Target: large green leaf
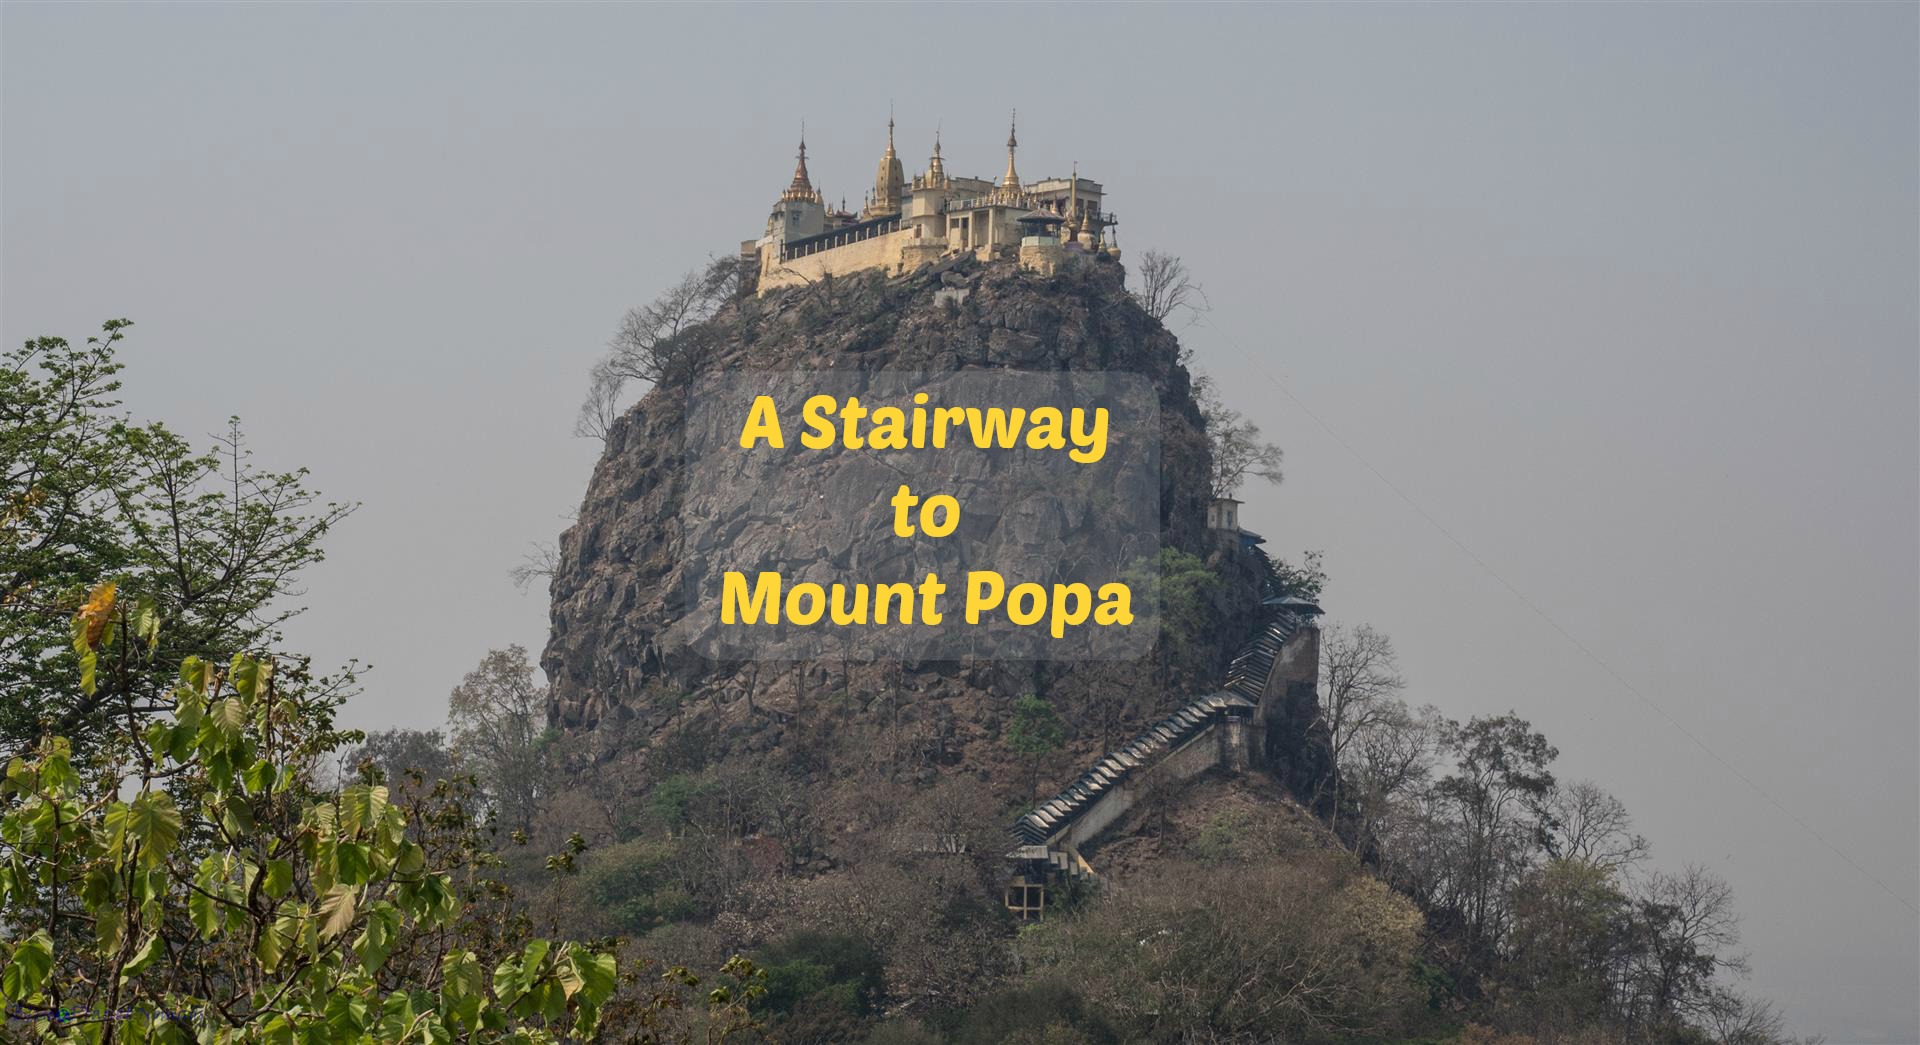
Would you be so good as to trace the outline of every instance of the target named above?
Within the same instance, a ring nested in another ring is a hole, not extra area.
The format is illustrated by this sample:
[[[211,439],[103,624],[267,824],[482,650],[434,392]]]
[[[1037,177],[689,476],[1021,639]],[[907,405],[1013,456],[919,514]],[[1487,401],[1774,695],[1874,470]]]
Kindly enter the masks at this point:
[[[147,643],[149,652],[157,647],[162,622],[160,612],[154,599],[150,596],[141,596],[137,602],[132,621],[134,635]]]
[[[367,909],[365,928],[355,944],[355,949],[365,970],[370,974],[375,973],[382,966],[395,943],[401,924],[401,915],[390,905],[381,903]]]
[[[335,847],[334,881],[354,886],[366,884],[372,875],[370,849],[365,843],[341,842]]]
[[[425,851],[421,846],[410,840],[404,840],[399,849],[395,865],[398,872],[405,875],[418,874],[425,866]]]
[[[258,796],[269,793],[277,775],[276,767],[263,757],[252,764],[243,775],[243,782],[249,793]]]
[[[225,829],[230,836],[238,839],[247,837],[255,830],[255,820],[251,804],[244,798],[234,795],[223,805],[221,821]]]
[[[195,891],[188,894],[187,903],[189,917],[192,923],[200,932],[203,939],[210,939],[222,926],[222,908],[218,901],[205,893]]]
[[[616,984],[617,963],[613,955],[596,953],[577,943],[569,943],[566,947],[565,956],[557,970],[560,982],[569,999],[580,993],[587,1001],[598,1004],[610,996]]]
[[[121,974],[121,982],[125,982],[140,973],[165,952],[165,945],[157,933],[147,938],[123,968]]]
[[[271,972],[276,969],[288,949],[297,942],[301,929],[302,917],[298,912],[289,912],[280,916],[271,927],[259,933],[254,950],[255,956],[265,970]]]
[[[350,786],[342,792],[342,829],[349,834],[356,834],[364,830],[372,830],[380,825],[390,803],[388,787],[378,785],[362,785]]]
[[[267,861],[262,889],[271,899],[279,899],[287,894],[293,882],[293,867],[290,861],[283,859],[274,859]]]
[[[44,984],[53,964],[53,944],[48,932],[42,929],[22,939],[14,945],[4,969],[0,974],[0,993],[8,1003],[24,1001],[36,994]]]
[[[271,662],[252,658],[238,653],[231,662],[229,678],[237,694],[248,703],[255,701],[263,690],[271,671]]]
[[[193,693],[205,693],[211,678],[211,664],[199,657],[190,655],[183,660],[180,670],[180,676],[183,687]]]
[[[176,845],[182,825],[179,813],[170,795],[162,792],[146,792],[139,795],[129,807],[126,817],[127,835],[141,844],[141,861],[150,868],[159,866]]]
[[[116,952],[121,943],[124,915],[118,908],[101,909],[95,919],[95,933],[98,950],[101,955],[106,956]]]
[[[329,939],[346,931],[353,924],[356,913],[356,895],[354,890],[345,885],[337,885],[320,899],[318,911],[320,922],[319,931],[322,939]]]
[[[246,720],[245,707],[238,698],[226,698],[209,705],[204,726],[210,727],[213,733],[230,742],[238,739]]]

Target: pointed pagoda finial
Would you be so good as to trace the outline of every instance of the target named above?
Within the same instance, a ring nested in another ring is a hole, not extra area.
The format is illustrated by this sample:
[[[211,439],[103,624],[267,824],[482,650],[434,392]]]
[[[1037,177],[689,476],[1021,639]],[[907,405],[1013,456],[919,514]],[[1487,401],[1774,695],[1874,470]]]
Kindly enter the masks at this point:
[[[819,195],[812,185],[806,163],[806,149],[803,121],[796,165],[793,178],[788,187],[782,194],[782,199],[812,199],[816,202],[820,202]]]
[[[1077,242],[1083,223],[1078,195],[1077,161],[1074,161],[1071,168],[1070,189],[1067,218],[1068,242]]]
[[[1007,144],[1008,154],[1008,164],[1000,186],[1007,189],[1020,189],[1020,184],[1015,165],[1015,151],[1017,147],[1017,110],[1014,110],[1010,124],[1010,130]]]
[[[798,148],[796,167],[792,187],[797,188],[811,188],[810,176],[806,165],[806,146],[803,132]]]
[[[926,187],[938,188],[946,186],[946,177],[941,152],[939,124],[936,124],[936,132],[932,151],[926,172],[914,179],[913,186],[915,189]]]
[[[895,123],[890,103],[886,149],[879,162],[873,187],[862,210],[862,219],[899,214],[907,183],[903,166],[898,157],[895,146]]]

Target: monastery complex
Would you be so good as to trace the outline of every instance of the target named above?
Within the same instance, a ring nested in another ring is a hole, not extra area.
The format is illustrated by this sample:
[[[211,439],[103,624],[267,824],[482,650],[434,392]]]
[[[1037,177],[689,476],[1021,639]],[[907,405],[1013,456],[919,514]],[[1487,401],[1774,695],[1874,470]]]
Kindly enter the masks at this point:
[[[1117,220],[1102,209],[1102,185],[1077,174],[1023,183],[1016,169],[1017,136],[1010,125],[1005,171],[997,181],[950,175],[945,169],[937,135],[926,170],[908,180],[895,149],[892,118],[873,187],[859,212],[829,207],[810,179],[803,137],[793,178],[773,206],[763,237],[742,242],[742,255],[757,263],[759,293],[876,268],[894,276],[964,251],[983,259],[1015,259],[1023,268],[1050,274],[1100,254],[1119,256],[1107,233]]]

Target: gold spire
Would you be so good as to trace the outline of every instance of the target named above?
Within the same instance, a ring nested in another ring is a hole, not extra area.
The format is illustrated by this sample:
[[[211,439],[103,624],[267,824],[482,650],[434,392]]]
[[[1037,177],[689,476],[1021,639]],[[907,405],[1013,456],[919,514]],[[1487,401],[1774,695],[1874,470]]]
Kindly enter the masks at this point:
[[[894,138],[894,120],[890,109],[886,150],[878,166],[874,187],[862,212],[863,218],[878,217],[900,213],[905,186],[904,168],[896,153]]]
[[[1077,242],[1082,225],[1082,221],[1077,191],[1078,182],[1077,169],[1077,160],[1072,164],[1072,173],[1070,179],[1070,194],[1068,206],[1068,242]]]
[[[929,185],[938,186],[945,184],[946,178],[941,152],[940,134],[937,128],[933,149],[924,181]]]
[[[1017,110],[1015,110],[1011,119],[1009,137],[1007,142],[1008,156],[1008,164],[1000,186],[1009,189],[1019,189],[1021,184],[1015,168],[1015,151],[1017,147],[1016,127],[1017,123]]]
[[[806,164],[806,148],[803,130],[799,145],[797,162],[793,179],[788,188],[781,195],[781,200],[799,199],[820,202],[819,194],[812,185]]]

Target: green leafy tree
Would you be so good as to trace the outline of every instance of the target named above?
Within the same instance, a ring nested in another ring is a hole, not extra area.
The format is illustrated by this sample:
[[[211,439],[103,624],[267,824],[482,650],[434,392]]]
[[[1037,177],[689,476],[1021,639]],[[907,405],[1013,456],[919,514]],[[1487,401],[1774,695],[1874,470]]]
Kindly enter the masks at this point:
[[[0,988],[8,1005],[78,1013],[41,1024],[43,1038],[63,1040],[187,1041],[211,1028],[225,1028],[251,1040],[318,1041],[435,1041],[475,1035],[536,1041],[591,1034],[617,980],[614,956],[581,944],[533,940],[489,968],[450,936],[461,909],[452,875],[433,866],[384,785],[355,784],[327,794],[307,784],[318,762],[349,736],[331,728],[332,701],[313,698],[297,676],[282,680],[273,661],[240,654],[224,670],[191,655],[183,660],[168,713],[105,738],[99,772],[76,769],[65,738],[44,737],[31,756],[8,762],[0,827],[0,912],[23,931],[7,945],[7,974]],[[161,629],[143,601],[127,607],[103,584],[75,619],[73,647],[107,679],[124,674],[158,648]],[[432,951],[405,945],[424,935],[439,939]],[[394,970],[389,964],[401,950],[416,964]]]
[[[298,670],[281,675],[274,660],[239,654],[224,669],[193,656],[183,660],[168,712],[105,734],[94,769],[79,768],[64,737],[44,737],[30,754],[10,759],[0,791],[0,923],[11,928],[0,948],[0,998],[41,1040],[101,1042],[279,1041],[324,1042],[557,1041],[597,1037],[603,1006],[615,1006],[632,1041],[690,1041],[673,1020],[692,1008],[711,1042],[753,1029],[748,1009],[763,988],[764,974],[744,959],[727,963],[720,984],[689,1003],[700,977],[674,966],[645,981],[623,976],[610,945],[526,938],[523,919],[477,926],[465,900],[497,892],[475,875],[492,861],[474,847],[478,822],[456,802],[414,803],[437,811],[414,824],[384,784],[360,782],[333,791],[315,788],[319,768],[356,735],[332,728],[333,698],[315,692]],[[96,674],[81,690],[94,691],[155,655],[163,628],[144,599],[122,603],[105,583],[96,588],[72,624],[73,647]]]
[[[695,901],[678,882],[679,854],[670,840],[636,840],[597,850],[586,860],[581,882],[582,890],[598,915],[597,922],[636,936],[667,922],[697,914]]]
[[[1524,876],[1513,891],[1513,922],[1503,969],[1501,998],[1505,1025],[1541,1036],[1565,1035],[1584,1027],[1600,1025],[1612,1015],[1612,989],[1631,938],[1631,904],[1608,869],[1577,859],[1554,859]]]
[[[66,735],[83,767],[108,716],[149,715],[169,708],[171,683],[185,657],[197,651],[266,648],[278,642],[280,626],[297,610],[281,604],[299,570],[321,559],[320,539],[352,506],[323,502],[305,486],[305,471],[271,473],[252,464],[237,422],[213,448],[199,451],[159,424],[137,425],[118,411],[119,348],[130,322],[115,319],[81,347],[51,336],[30,341],[0,361],[0,670],[9,687],[0,707],[0,753],[24,753],[46,732]],[[67,622],[94,583],[107,580],[140,592],[154,613],[169,623],[139,670],[116,674],[88,692],[79,692],[79,653],[68,647]]]
[[[1175,548],[1161,548],[1156,572],[1138,569],[1129,571],[1125,578],[1134,591],[1154,600],[1159,619],[1159,671],[1162,687],[1204,683],[1211,676],[1217,651],[1215,639],[1219,622],[1213,601],[1222,581],[1201,557]]]
[[[475,771],[505,825],[529,834],[547,794],[557,741],[546,720],[547,689],[534,681],[534,670],[525,648],[514,644],[506,649],[490,651],[449,696],[449,719],[455,756]]]
[[[1314,857],[1210,867],[1170,862],[1134,878],[1079,914],[1051,919],[1023,930],[1015,947],[1035,976],[1070,984],[1113,1023],[1129,1029],[1128,1041],[1262,1041],[1406,1040],[1400,1025],[1419,995],[1410,973],[1419,948],[1423,918],[1415,907],[1339,852]]]
[[[1323,564],[1324,552],[1310,550],[1303,553],[1300,566],[1295,566],[1285,560],[1261,555],[1263,573],[1262,590],[1263,597],[1270,598],[1298,597],[1311,601],[1319,598],[1329,580]]]
[[[724,1041],[755,1029],[749,1009],[765,977],[747,961],[728,962],[716,981],[637,957],[622,964],[609,943],[529,939],[528,922],[496,875],[472,785],[454,780],[389,789],[390,760],[373,751],[358,782],[333,785],[345,746],[365,738],[335,728],[333,715],[352,677],[315,677],[301,658],[267,656],[289,611],[276,606],[298,569],[320,558],[318,539],[348,509],[316,504],[296,473],[265,474],[250,466],[236,429],[215,453],[197,454],[159,426],[136,427],[116,415],[114,346],[126,324],[116,321],[84,349],[44,338],[7,357],[0,385],[0,673],[6,688],[0,797],[0,1001],[10,1008],[9,1039],[108,1042],[264,1041],[279,1042],[538,1041],[598,1038],[603,1010],[631,1041]]]
[[[460,787],[468,782],[447,750],[440,732],[405,729],[390,729],[368,733],[364,741],[345,755],[342,763],[347,770],[359,772],[370,783],[383,783],[390,787],[397,802],[414,796],[450,799],[457,790],[461,799],[471,799],[470,788]],[[448,788],[438,788],[441,783],[450,784]],[[468,811],[462,806],[462,816]]]
[[[772,1029],[784,1041],[846,1041],[859,1032],[865,1019],[874,1012],[884,981],[885,962],[873,943],[853,933],[802,932],[777,943],[764,957],[763,965],[767,973],[767,990],[760,1004],[778,1019]]]
[[[1066,737],[1065,726],[1050,703],[1034,694],[1027,694],[1016,701],[1006,732],[1006,741],[1009,749],[1027,760],[1029,771],[1029,801],[1036,790],[1040,765],[1045,756],[1061,747]]]

